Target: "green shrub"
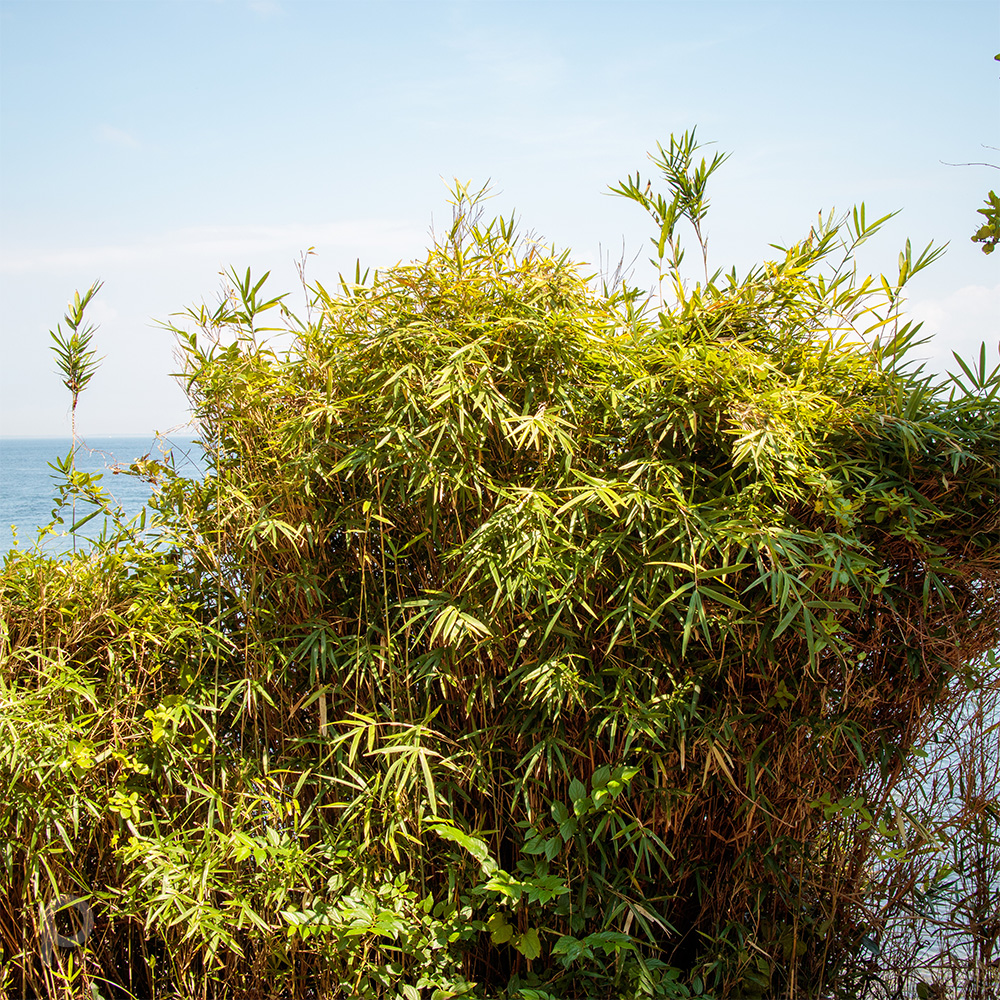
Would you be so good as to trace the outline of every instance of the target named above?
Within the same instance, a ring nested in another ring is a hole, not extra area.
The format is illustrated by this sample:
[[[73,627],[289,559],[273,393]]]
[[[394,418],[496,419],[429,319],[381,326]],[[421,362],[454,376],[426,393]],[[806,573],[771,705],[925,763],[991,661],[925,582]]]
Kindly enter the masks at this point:
[[[458,189],[453,227],[423,260],[315,292],[310,318],[299,321],[246,274],[214,313],[193,310],[180,336],[211,472],[201,483],[166,476],[156,501],[170,550],[116,547],[66,564],[17,555],[0,578],[6,633],[2,727],[17,735],[3,757],[2,780],[22,797],[7,810],[8,914],[27,914],[34,899],[89,892],[99,924],[72,975],[119,982],[138,995],[552,998],[816,995],[831,989],[869,934],[862,906],[876,845],[908,831],[890,799],[908,751],[969,664],[998,641],[997,375],[980,368],[939,386],[903,364],[916,330],[900,320],[901,286],[935,254],[902,255],[898,281],[856,282],[852,250],[875,230],[860,210],[840,224],[828,222],[743,280],[715,275],[693,289],[682,279],[677,222],[704,218],[693,134],[660,153],[670,199],[645,195],[638,175],[620,189],[652,212],[677,303],[652,312],[636,290],[591,280],[565,255],[518,236],[512,221],[482,222],[480,201]],[[3,947],[22,981],[43,982],[17,936]],[[269,347],[272,315],[290,335]]]

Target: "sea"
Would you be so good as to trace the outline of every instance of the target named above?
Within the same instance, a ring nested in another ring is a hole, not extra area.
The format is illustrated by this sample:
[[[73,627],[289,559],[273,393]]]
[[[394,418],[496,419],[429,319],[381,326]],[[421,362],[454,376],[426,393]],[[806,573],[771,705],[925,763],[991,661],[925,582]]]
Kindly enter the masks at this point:
[[[72,449],[71,438],[0,438],[0,561],[15,544],[22,548],[34,547],[40,529],[52,522],[58,494],[56,482],[60,474],[52,467],[58,459],[65,459]],[[121,507],[127,519],[137,515],[151,497],[151,484],[124,472],[134,460],[144,457],[162,461],[169,452],[179,473],[194,478],[203,477],[205,469],[201,447],[191,438],[117,436],[88,438],[79,442],[75,464],[79,470],[102,476],[98,484],[113,496],[114,505]],[[69,512],[63,510],[64,524],[56,525],[57,533],[46,535],[41,544],[42,550],[51,555],[74,551],[74,537],[68,533],[71,522]],[[80,528],[76,542],[77,550],[99,535],[105,526],[103,517],[97,516]],[[90,509],[77,504],[77,517],[82,518]]]

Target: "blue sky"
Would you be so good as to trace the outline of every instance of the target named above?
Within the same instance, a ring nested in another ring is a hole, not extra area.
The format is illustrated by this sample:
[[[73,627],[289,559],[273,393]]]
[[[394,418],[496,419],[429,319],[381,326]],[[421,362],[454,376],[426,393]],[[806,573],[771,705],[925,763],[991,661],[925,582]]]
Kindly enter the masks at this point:
[[[364,266],[381,267],[422,254],[432,223],[448,220],[447,183],[453,177],[495,185],[497,213],[519,212],[524,227],[594,263],[601,249],[645,256],[646,224],[635,206],[607,195],[608,186],[647,164],[646,151],[689,126],[734,155],[717,176],[709,224],[711,264],[744,269],[807,231],[817,212],[865,201],[872,212],[902,211],[862,259],[866,269],[892,271],[902,241],[952,243],[945,259],[913,281],[910,309],[936,337],[925,353],[941,368],[953,347],[969,353],[985,337],[995,357],[1000,330],[1000,252],[988,258],[969,240],[987,189],[1000,187],[997,170],[942,164],[1000,157],[982,145],[1000,145],[1000,4],[985,2],[627,2],[383,2],[200,0],[4,0],[0,5],[0,358],[0,435],[57,436],[69,433],[68,395],[53,371],[48,338],[74,289],[105,280],[90,317],[102,324],[94,343],[106,358],[77,412],[85,436],[166,431],[188,419],[183,394],[171,378],[173,343],[154,321],[216,295],[222,268],[271,270],[274,291],[296,290],[294,259],[313,245],[308,274],[328,285],[359,258]]]

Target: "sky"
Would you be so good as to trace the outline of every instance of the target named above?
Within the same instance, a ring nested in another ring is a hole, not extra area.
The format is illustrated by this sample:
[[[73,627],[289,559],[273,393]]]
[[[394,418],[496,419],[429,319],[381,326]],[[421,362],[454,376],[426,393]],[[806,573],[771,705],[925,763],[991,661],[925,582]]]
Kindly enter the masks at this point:
[[[605,255],[639,257],[634,280],[646,286],[649,226],[637,207],[607,190],[636,169],[651,174],[647,152],[689,127],[732,157],[712,179],[708,225],[710,266],[745,270],[806,233],[818,213],[866,202],[869,215],[900,211],[861,257],[863,269],[894,275],[901,244],[950,243],[945,258],[913,279],[907,309],[934,338],[922,350],[933,370],[948,368],[952,350],[975,354],[984,339],[995,362],[1000,334],[1000,252],[987,257],[971,240],[987,190],[1000,187],[996,169],[948,164],[999,160],[1000,117],[1000,3],[800,0],[787,3],[467,0],[463,2],[298,0],[0,0],[0,437],[69,436],[69,395],[56,374],[49,338],[74,291],[104,281],[88,312],[102,364],[80,402],[76,417],[83,437],[177,431],[191,418],[176,379],[175,342],[160,324],[188,306],[217,302],[221,270],[272,272],[267,287],[303,302],[294,262],[311,246],[307,277],[334,286],[338,273],[418,258],[450,216],[448,188],[453,179],[493,185],[492,209],[593,266]]]

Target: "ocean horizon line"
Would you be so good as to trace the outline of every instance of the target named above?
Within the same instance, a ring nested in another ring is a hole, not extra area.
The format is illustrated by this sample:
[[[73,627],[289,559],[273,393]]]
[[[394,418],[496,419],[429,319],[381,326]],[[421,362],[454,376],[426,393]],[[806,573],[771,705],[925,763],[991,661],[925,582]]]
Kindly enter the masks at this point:
[[[159,432],[154,431],[147,433],[126,432],[114,433],[105,433],[86,435],[77,435],[77,439],[81,441],[103,439],[141,439],[161,437],[172,437],[178,432]],[[71,432],[63,435],[0,434],[0,441],[12,441],[21,440],[44,441],[73,440]]]

